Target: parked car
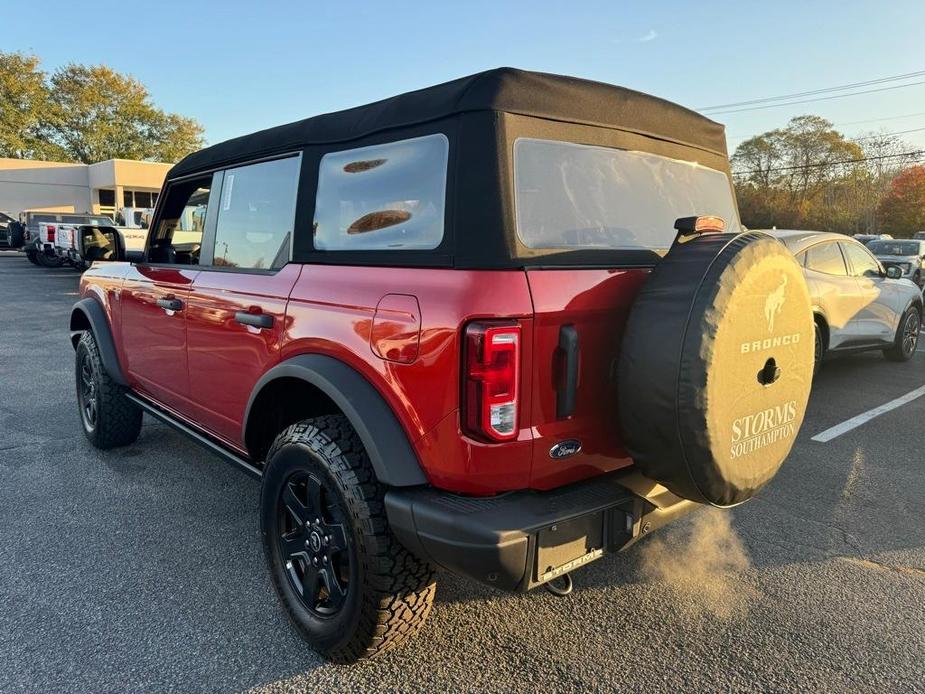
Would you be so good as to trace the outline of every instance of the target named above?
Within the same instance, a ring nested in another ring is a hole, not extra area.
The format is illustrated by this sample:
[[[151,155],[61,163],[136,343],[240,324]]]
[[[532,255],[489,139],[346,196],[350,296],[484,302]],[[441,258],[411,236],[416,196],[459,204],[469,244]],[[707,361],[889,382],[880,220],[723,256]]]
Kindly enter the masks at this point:
[[[124,230],[110,225],[68,225],[60,224],[53,236],[55,254],[80,272],[84,271],[95,261],[113,261],[125,255],[126,247],[124,233],[137,234],[139,230],[133,229]],[[144,246],[143,238],[139,248]]]
[[[12,233],[9,227],[10,224],[16,221],[13,217],[4,212],[0,211],[0,246],[12,247],[13,243],[12,237]]]
[[[5,212],[0,212],[0,246],[6,246],[8,247],[12,245],[9,227],[10,223],[17,221]]]
[[[817,367],[827,354],[880,349],[889,360],[908,361],[915,353],[922,319],[923,303],[921,289],[909,279],[904,279],[901,269],[895,266],[885,268],[863,244],[839,234],[794,230],[777,230],[768,232],[785,244],[803,266],[813,303],[816,337],[815,363]]]
[[[102,450],[135,442],[145,411],[261,480],[261,535],[273,584],[297,630],[317,651],[342,662],[384,653],[418,630],[432,608],[436,566],[502,590],[524,591],[544,584],[560,594],[570,591],[570,573],[706,503],[726,508],[746,501],[774,477],[799,431],[811,387],[813,320],[803,271],[784,246],[765,234],[740,232],[722,126],[680,106],[630,90],[566,77],[499,68],[340,113],[323,115],[212,146],[183,159],[167,175],[143,253],[124,262],[98,263],[84,273],[71,319],[81,429]]]
[[[914,239],[921,240],[925,240],[925,231],[919,231],[914,233],[913,238]]]
[[[905,239],[897,239],[895,240],[874,240],[867,244],[868,250],[878,258],[883,266],[887,268],[894,266],[900,269],[904,278],[911,280],[921,288],[925,285],[925,272],[923,272],[923,261],[925,261],[925,240]]]
[[[123,207],[117,212],[116,219],[117,225],[127,228],[140,229],[147,229],[153,212],[153,208],[143,208]]]
[[[112,219],[104,215],[40,212],[28,211],[25,215],[25,225],[24,244],[21,250],[25,253],[31,262],[47,267],[60,267],[66,260],[55,250],[55,241],[58,225],[74,226],[79,225],[112,226]]]
[[[888,234],[854,234],[853,238],[864,245],[868,245],[871,241],[887,239],[892,239],[893,237]]]

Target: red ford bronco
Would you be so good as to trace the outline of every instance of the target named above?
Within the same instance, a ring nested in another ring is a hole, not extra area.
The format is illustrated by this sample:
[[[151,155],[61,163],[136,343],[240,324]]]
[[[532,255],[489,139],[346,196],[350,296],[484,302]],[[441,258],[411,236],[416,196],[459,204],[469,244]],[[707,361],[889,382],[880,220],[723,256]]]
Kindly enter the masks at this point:
[[[566,593],[571,572],[704,503],[727,507],[743,502],[769,481],[786,458],[803,418],[812,375],[814,329],[801,268],[775,239],[740,229],[722,126],[674,104],[619,87],[560,76],[497,69],[338,113],[322,115],[217,144],[184,158],[167,176],[143,253],[122,252],[121,262],[97,263],[85,274],[69,323],[76,352],[76,387],[83,430],[93,445],[104,449],[133,443],[148,412],[262,481],[261,529],[272,580],[297,629],[315,649],[340,662],[384,652],[418,630],[432,608],[436,566],[504,590],[523,591],[546,583]]]

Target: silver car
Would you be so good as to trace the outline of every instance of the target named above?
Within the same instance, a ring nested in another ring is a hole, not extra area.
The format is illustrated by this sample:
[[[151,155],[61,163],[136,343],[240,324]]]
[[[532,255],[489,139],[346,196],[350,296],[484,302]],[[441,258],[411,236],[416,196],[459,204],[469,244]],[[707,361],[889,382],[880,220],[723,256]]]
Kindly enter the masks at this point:
[[[925,285],[925,272],[922,267],[925,256],[925,240],[909,239],[896,239],[894,240],[876,240],[869,242],[866,246],[870,252],[874,254],[887,269],[891,266],[896,266],[900,268],[903,277],[911,280],[921,288]]]
[[[908,279],[903,279],[901,270],[896,266],[885,269],[864,245],[844,235],[809,231],[773,230],[764,232],[777,238],[792,252],[803,267],[812,300],[816,326],[816,367],[828,353],[880,349],[889,360],[908,361],[915,354],[922,317],[923,299],[921,289]]]

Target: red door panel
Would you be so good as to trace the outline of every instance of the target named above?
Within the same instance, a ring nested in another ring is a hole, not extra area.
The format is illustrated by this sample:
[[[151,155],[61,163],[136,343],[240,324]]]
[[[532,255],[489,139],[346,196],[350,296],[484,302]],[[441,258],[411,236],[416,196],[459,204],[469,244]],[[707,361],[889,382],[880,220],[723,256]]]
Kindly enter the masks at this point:
[[[241,430],[246,405],[253,388],[263,374],[279,361],[280,336],[286,328],[286,307],[289,295],[300,273],[301,265],[290,264],[275,273],[238,273],[205,269],[200,272],[189,295],[187,314],[187,339],[191,395],[196,411],[197,422],[232,445],[243,449]],[[262,318],[268,327],[247,323],[248,318],[239,313]]]
[[[149,395],[159,402],[184,415],[189,415],[189,388],[186,346],[186,312],[189,289],[199,270],[186,266],[164,267],[132,265],[126,273],[121,291],[123,356],[130,385]],[[178,302],[175,309],[168,308],[165,302]]]
[[[613,378],[619,346],[632,301],[648,274],[648,270],[529,270],[527,274],[534,305],[534,381],[532,397],[532,415],[535,435],[531,487],[549,488],[632,464],[621,444],[618,428],[616,385]],[[563,417],[558,411],[557,396],[565,382],[563,375],[565,354],[561,345],[563,327],[577,339],[577,358],[578,378],[573,413]],[[576,438],[581,444],[581,452],[566,458],[554,459],[549,452],[556,443]]]

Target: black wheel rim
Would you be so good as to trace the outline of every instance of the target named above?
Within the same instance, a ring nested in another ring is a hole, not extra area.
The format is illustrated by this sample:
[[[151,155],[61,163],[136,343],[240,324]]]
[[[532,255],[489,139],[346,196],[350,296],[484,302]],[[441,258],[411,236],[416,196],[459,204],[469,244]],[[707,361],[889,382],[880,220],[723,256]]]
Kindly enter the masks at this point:
[[[80,408],[83,421],[86,428],[92,431],[96,427],[98,415],[98,395],[95,370],[91,361],[87,355],[83,355],[79,365],[78,378],[78,392]]]
[[[918,315],[914,310],[908,314],[903,328],[902,343],[903,353],[908,356],[912,354],[916,349],[920,327],[920,323]]]
[[[329,617],[340,611],[346,602],[349,591],[350,561],[343,512],[334,495],[310,472],[297,472],[287,479],[281,490],[277,516],[278,521],[277,540],[284,571],[292,589],[307,609],[318,617]]]

